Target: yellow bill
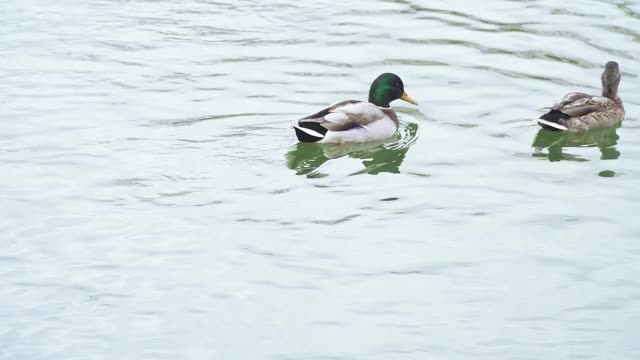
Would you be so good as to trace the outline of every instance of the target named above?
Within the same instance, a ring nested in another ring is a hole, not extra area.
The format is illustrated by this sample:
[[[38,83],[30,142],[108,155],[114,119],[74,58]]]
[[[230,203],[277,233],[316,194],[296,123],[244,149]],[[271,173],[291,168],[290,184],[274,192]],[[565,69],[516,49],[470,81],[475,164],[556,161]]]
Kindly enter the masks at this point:
[[[412,98],[405,92],[403,92],[402,97],[401,95],[400,99],[415,105],[418,105],[417,101]]]

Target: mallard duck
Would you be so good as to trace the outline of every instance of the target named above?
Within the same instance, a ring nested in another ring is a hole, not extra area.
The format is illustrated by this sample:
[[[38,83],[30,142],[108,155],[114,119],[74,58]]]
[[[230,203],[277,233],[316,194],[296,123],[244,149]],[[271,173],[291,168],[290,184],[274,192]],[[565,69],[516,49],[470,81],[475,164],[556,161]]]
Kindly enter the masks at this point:
[[[299,142],[332,143],[360,142],[385,139],[394,135],[398,127],[398,119],[389,102],[400,99],[416,105],[418,103],[406,94],[402,80],[397,75],[390,73],[384,73],[376,78],[371,85],[368,102],[353,100],[346,100],[335,103],[324,109],[300,119],[294,129]]]
[[[618,96],[618,89],[621,77],[618,64],[614,60],[606,63],[605,69],[601,77],[602,87],[602,96],[594,96],[583,93],[574,92],[566,95],[552,107],[550,111],[540,117],[537,121],[539,125],[548,130],[559,131],[582,131],[594,128],[601,128],[610,127],[619,123],[624,119],[625,111],[621,100]]]

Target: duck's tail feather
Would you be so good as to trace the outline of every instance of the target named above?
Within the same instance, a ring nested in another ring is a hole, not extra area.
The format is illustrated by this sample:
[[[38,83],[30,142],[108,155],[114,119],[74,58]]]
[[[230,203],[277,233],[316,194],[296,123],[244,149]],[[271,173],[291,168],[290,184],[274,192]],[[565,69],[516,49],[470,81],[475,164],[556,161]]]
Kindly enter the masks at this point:
[[[541,116],[537,121],[539,125],[543,128],[547,130],[558,131],[565,131],[569,130],[567,127],[561,124],[562,120],[569,118],[569,116],[560,111],[556,110],[552,110],[547,113]]]
[[[319,123],[313,122],[299,122],[298,126],[293,126],[297,137],[300,142],[317,142],[323,139],[328,130],[320,125]]]
[[[537,121],[539,125],[543,128],[547,130],[558,131],[565,131],[569,130],[568,128],[564,126],[557,123],[556,123],[541,119],[538,119]]]

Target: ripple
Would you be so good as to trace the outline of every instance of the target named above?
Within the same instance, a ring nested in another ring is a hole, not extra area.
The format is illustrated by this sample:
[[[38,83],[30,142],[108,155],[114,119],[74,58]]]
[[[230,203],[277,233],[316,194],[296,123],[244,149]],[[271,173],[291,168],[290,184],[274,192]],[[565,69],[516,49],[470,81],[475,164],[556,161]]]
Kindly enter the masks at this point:
[[[169,0],[95,1],[73,3],[15,2],[2,8],[2,40],[0,158],[1,281],[0,317],[7,330],[2,352],[12,358],[102,358],[111,353],[143,358],[191,358],[252,359],[521,358],[590,357],[609,352],[617,358],[635,358],[637,330],[631,318],[639,303],[637,194],[640,153],[638,123],[640,8],[634,1],[454,1],[400,0],[332,2]],[[371,79],[382,72],[400,73],[420,107],[393,106],[401,121],[396,135],[384,141],[344,146],[297,143],[290,126],[299,115],[343,97],[364,98]],[[620,128],[576,134],[544,133],[532,123],[541,104],[571,90],[597,91],[604,62],[618,60],[623,74],[620,91],[629,115]]]
[[[376,175],[382,173],[398,173],[403,160],[410,148],[417,140],[419,136],[417,123],[407,123],[401,122],[398,130],[398,134],[395,138],[361,143],[349,143],[341,148],[334,144],[318,144],[298,143],[286,155],[288,168],[296,171],[298,175],[305,175],[309,177],[323,177],[328,175],[321,172],[323,165],[332,159],[337,159],[345,157],[362,160],[363,169],[351,173],[351,175],[366,174]]]

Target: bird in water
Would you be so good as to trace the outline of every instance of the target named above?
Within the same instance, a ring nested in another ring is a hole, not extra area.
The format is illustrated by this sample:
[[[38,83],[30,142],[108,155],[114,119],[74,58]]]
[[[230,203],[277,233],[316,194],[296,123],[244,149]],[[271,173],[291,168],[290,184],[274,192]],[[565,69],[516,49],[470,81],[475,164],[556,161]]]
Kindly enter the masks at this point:
[[[566,95],[552,107],[550,111],[540,117],[537,121],[542,128],[554,131],[576,131],[580,132],[594,128],[604,128],[616,125],[624,119],[625,113],[623,104],[618,95],[618,89],[621,77],[618,63],[611,61],[606,64],[605,69],[601,77],[602,87],[602,96],[594,96],[583,93],[573,92]]]
[[[368,102],[355,100],[346,100],[338,102],[320,111],[300,119],[294,127],[297,138],[300,142],[331,143],[361,142],[386,139],[393,136],[398,128],[398,117],[390,106],[390,102],[400,99],[416,105],[418,103],[406,94],[402,80],[396,75],[392,73],[384,73],[377,77],[370,86]]]

